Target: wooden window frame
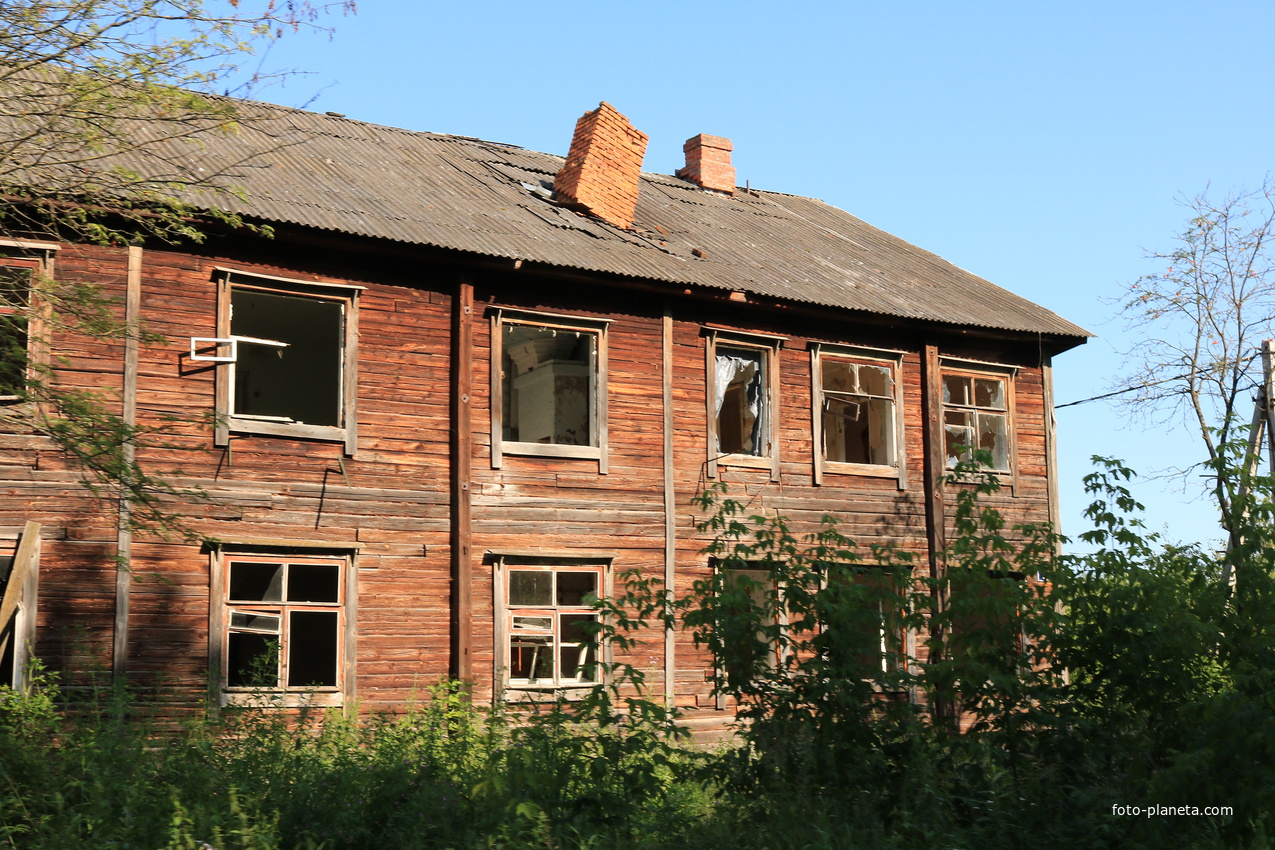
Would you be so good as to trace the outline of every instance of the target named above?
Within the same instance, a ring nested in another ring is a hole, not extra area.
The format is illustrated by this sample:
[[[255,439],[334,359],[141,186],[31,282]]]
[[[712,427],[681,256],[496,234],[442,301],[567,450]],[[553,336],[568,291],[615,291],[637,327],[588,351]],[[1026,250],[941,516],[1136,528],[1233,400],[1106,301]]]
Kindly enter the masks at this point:
[[[1017,368],[1013,366],[940,357],[939,379],[941,416],[938,425],[945,467],[948,472],[954,467],[947,464],[948,452],[948,442],[946,418],[948,410],[972,411],[977,412],[983,410],[997,412],[994,408],[982,408],[975,405],[956,404],[942,399],[943,381],[948,376],[966,377],[973,379],[991,379],[1001,381],[1004,387],[1005,404],[1004,413],[1006,426],[1006,468],[987,467],[979,471],[997,475],[1003,484],[1013,488],[1017,483],[1018,476],[1015,391]]]
[[[916,636],[902,615],[905,603],[904,596],[912,579],[910,572],[902,577],[891,575],[880,564],[869,562],[845,565],[851,581],[900,582],[897,586],[889,587],[880,602],[884,602],[886,598],[898,599],[897,630],[887,627],[891,624],[885,610],[878,610],[879,620],[879,673],[887,675],[895,671],[908,669],[915,655]],[[825,590],[830,583],[826,567],[820,584]]]
[[[302,281],[221,268],[217,270],[218,306],[216,354],[224,357],[231,346],[223,341],[231,339],[231,296],[233,290],[249,290],[339,303],[343,306],[340,377],[340,398],[341,424],[334,426],[274,421],[235,413],[233,409],[235,362],[217,362],[215,446],[228,446],[232,434],[246,434],[344,443],[345,456],[355,457],[357,449],[358,297],[364,287],[320,281]]]
[[[780,351],[787,338],[709,327],[704,330],[705,344],[706,430],[707,447],[706,474],[711,479],[719,476],[718,466],[729,466],[769,470],[772,482],[780,479],[780,432],[779,427],[780,405]],[[716,374],[718,346],[761,352],[765,376],[763,384],[765,395],[763,406],[765,417],[761,432],[767,443],[767,450],[764,454],[750,455],[735,453],[721,453],[719,449]]]
[[[510,652],[513,633],[512,620],[515,615],[523,616],[540,612],[588,613],[596,610],[589,606],[562,606],[555,604],[544,606],[512,606],[509,599],[509,578],[514,571],[589,572],[598,574],[599,597],[611,596],[612,590],[612,557],[502,554],[492,556],[493,572],[493,607],[495,656],[493,690],[499,701],[518,702],[549,697],[578,695],[587,690],[605,685],[605,670],[613,661],[613,648],[605,641],[601,647],[601,657],[594,661],[600,665],[597,680],[562,682],[556,661],[561,642],[557,624],[553,627],[554,681],[543,684],[511,680],[510,672],[511,664]]]
[[[26,377],[29,382],[36,370],[49,362],[48,325],[50,306],[37,297],[36,278],[52,278],[54,271],[54,259],[59,248],[56,244],[18,240],[0,239],[0,267],[29,270],[32,276],[25,310],[0,305],[0,315],[15,315],[24,311],[27,316],[27,352],[25,365]],[[15,394],[0,394],[0,404],[10,404],[21,401],[22,396]]]
[[[313,706],[340,707],[352,702],[355,692],[357,568],[354,548],[337,548],[302,543],[294,546],[252,546],[227,543],[212,550],[210,575],[211,599],[209,621],[209,656],[211,695],[216,705],[292,708]],[[231,563],[260,563],[294,565],[319,564],[339,567],[339,597],[336,603],[242,601],[230,600],[230,567]],[[229,636],[232,630],[231,617],[234,612],[251,613],[255,611],[270,616],[280,615],[280,684],[275,687],[232,687],[228,685]],[[286,686],[288,615],[296,611],[332,611],[337,612],[336,685],[332,687]]]
[[[896,479],[900,490],[907,489],[907,473],[905,427],[903,411],[903,352],[827,344],[814,342],[810,344],[811,362],[811,388],[813,479],[815,485],[823,484],[825,473],[845,474]],[[838,360],[867,365],[887,365],[892,369],[893,399],[894,462],[888,465],[851,463],[826,460],[824,444],[823,410],[824,404],[823,365],[826,360]]]
[[[489,310],[491,365],[490,371],[491,461],[493,470],[503,468],[504,456],[525,456],[596,461],[599,474],[608,474],[608,388],[607,339],[610,320],[497,307]],[[591,445],[566,445],[505,440],[503,434],[504,419],[503,328],[506,323],[591,334],[595,336],[591,408]]]

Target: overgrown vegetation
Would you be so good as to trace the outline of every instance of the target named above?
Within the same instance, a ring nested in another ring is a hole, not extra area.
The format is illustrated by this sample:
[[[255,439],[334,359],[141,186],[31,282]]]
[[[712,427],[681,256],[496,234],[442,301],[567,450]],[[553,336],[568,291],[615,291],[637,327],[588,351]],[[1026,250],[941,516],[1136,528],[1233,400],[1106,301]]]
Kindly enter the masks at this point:
[[[1266,847],[1275,815],[1275,523],[1266,479],[1250,489],[1239,547],[1224,554],[1167,545],[1142,530],[1122,465],[1105,460],[1090,478],[1093,554],[1064,559],[1048,528],[1010,528],[979,499],[997,485],[961,474],[957,530],[942,581],[903,552],[855,546],[829,522],[802,540],[778,517],[751,517],[719,491],[702,496],[717,570],[684,599],[670,601],[657,584],[630,575],[617,599],[601,600],[603,638],[619,646],[675,621],[715,654],[720,692],[738,700],[744,719],[737,746],[698,751],[676,734],[672,715],[641,693],[640,670],[617,665],[590,699],[514,714],[484,712],[466,702],[463,690],[444,684],[399,714],[353,720],[339,713],[295,715],[244,709],[176,728],[146,723],[144,704],[64,703],[52,681],[0,699],[0,846],[37,847],[687,847],[707,845],[768,848],[871,847]],[[1223,573],[1228,560],[1238,581],[1230,594]]]

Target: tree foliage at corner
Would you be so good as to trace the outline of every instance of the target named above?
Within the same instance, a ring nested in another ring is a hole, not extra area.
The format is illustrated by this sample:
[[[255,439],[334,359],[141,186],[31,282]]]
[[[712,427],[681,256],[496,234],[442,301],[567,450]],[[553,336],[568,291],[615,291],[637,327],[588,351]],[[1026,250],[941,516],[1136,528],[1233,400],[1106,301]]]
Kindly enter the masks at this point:
[[[1275,334],[1275,184],[1268,181],[1255,190],[1231,193],[1218,202],[1203,194],[1182,202],[1190,215],[1172,250],[1148,254],[1164,268],[1133,283],[1122,298],[1121,310],[1129,329],[1142,337],[1127,354],[1127,371],[1114,388],[1124,392],[1123,404],[1133,415],[1156,427],[1185,420],[1199,436],[1205,450],[1200,463],[1188,463],[1175,471],[1184,475],[1205,465],[1217,469],[1222,449],[1249,420],[1254,393],[1262,381],[1261,341]],[[1225,528],[1230,532],[1236,523],[1232,508],[1239,480],[1224,477],[1213,479],[1213,496]]]
[[[305,1],[191,0],[4,0],[0,7],[0,186],[4,193],[0,224],[7,233],[31,236],[40,232],[105,243],[132,241],[144,236],[200,240],[201,232],[184,197],[202,197],[201,214],[214,214],[217,194],[238,192],[231,175],[201,172],[187,167],[202,134],[234,132],[241,118],[233,100],[219,95],[245,96],[280,75],[245,68],[246,63],[286,33],[315,26],[320,15],[334,7],[353,11],[352,0],[317,6]]]
[[[20,247],[23,239],[113,245],[203,240],[208,225],[247,226],[239,217],[219,210],[219,200],[244,195],[239,181],[253,164],[241,160],[219,169],[197,167],[203,138],[241,132],[247,119],[234,99],[290,72],[266,73],[257,59],[275,40],[301,29],[315,29],[324,12],[355,10],[352,0],[315,4],[301,0],[0,0],[0,240],[3,265],[26,272],[0,280],[0,429],[48,436],[83,473],[83,482],[94,495],[124,500],[129,523],[156,531],[190,534],[178,515],[163,510],[166,496],[192,495],[139,465],[135,450],[158,441],[165,426],[140,427],[118,416],[119,399],[62,383],[52,341],[62,334],[85,334],[98,340],[153,342],[142,327],[119,320],[120,310],[94,284],[44,275],[38,249]]]

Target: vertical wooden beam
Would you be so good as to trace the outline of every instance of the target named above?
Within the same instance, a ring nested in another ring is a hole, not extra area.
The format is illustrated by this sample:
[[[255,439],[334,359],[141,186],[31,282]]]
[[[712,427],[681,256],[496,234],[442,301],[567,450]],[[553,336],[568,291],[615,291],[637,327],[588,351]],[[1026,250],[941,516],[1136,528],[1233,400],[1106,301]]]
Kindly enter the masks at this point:
[[[926,345],[924,349],[922,380],[924,419],[923,442],[925,455],[924,474],[925,510],[930,573],[933,580],[933,615],[938,617],[948,609],[948,590],[945,582],[946,566],[945,556],[946,542],[946,528],[943,480],[946,470],[946,458],[942,411],[942,384],[938,348],[934,345]],[[951,722],[955,721],[955,706],[942,694],[937,694],[934,709],[937,720]],[[932,620],[929,628],[939,648],[937,653],[931,653],[930,662],[938,662],[945,654],[947,636],[941,624]]]
[[[823,456],[824,452],[822,374],[820,359],[820,346],[818,342],[811,342],[809,346],[811,382],[811,404],[812,418],[811,423],[812,445],[812,483],[817,486],[823,484]]]
[[[128,248],[127,261],[125,304],[125,329],[121,420],[128,426],[135,426],[137,419],[136,412],[138,388],[141,279],[143,248],[132,246]],[[127,675],[128,625],[130,606],[132,542],[131,503],[126,494],[121,494],[118,511],[117,534],[115,609],[113,636],[112,669],[114,677],[121,680]],[[123,462],[130,465],[135,459],[135,448],[130,439],[122,448]]]
[[[1042,380],[1044,399],[1044,419],[1045,435],[1048,511],[1048,518],[1056,533],[1060,532],[1061,522],[1056,435],[1056,419],[1054,411],[1054,395],[1052,365],[1052,357],[1047,355],[1042,358]]]
[[[706,411],[706,423],[705,433],[707,444],[705,471],[708,478],[716,478],[718,473],[717,459],[720,451],[717,430],[716,401],[716,335],[711,332],[705,335],[706,381],[705,385]]]
[[[472,682],[473,671],[472,654],[472,499],[471,494],[473,441],[471,415],[474,293],[472,280],[466,277],[460,280],[453,303],[451,370],[451,531],[450,538],[451,560],[451,648],[450,675],[457,680]]]
[[[664,582],[666,599],[671,603],[676,594],[676,497],[673,452],[673,437],[674,431],[672,382],[673,360],[673,321],[670,308],[666,305],[662,317],[662,369],[664,540]],[[675,699],[675,631],[671,628],[666,628],[664,638],[664,693],[666,704],[672,706]]]

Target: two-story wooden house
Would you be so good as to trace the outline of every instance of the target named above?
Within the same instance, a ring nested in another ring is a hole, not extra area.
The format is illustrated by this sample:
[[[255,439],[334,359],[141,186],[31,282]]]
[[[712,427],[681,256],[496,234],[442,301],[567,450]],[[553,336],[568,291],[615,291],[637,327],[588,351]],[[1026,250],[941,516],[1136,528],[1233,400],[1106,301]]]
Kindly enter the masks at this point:
[[[987,449],[1006,486],[994,503],[1013,520],[1056,518],[1050,358],[1084,341],[1087,332],[1048,311],[818,200],[736,187],[729,140],[700,134],[686,143],[687,166],[675,176],[640,173],[646,139],[607,103],[580,119],[567,159],[469,138],[417,132],[250,102],[239,134],[211,135],[182,155],[192,171],[243,163],[243,199],[220,201],[274,235],[219,229],[202,245],[109,248],[10,240],[0,261],[10,279],[36,273],[95,282],[166,343],[139,343],[29,330],[33,357],[56,357],[62,382],[110,391],[126,420],[164,427],[163,445],[143,450],[141,460],[179,485],[207,492],[181,507],[205,543],[132,535],[115,506],[98,503],[77,483],[78,471],[42,436],[0,433],[0,531],[16,542],[26,522],[39,522],[38,541],[28,534],[9,585],[23,613],[6,624],[11,670],[30,649],[56,669],[113,671],[139,686],[161,684],[190,701],[237,702],[264,688],[284,701],[390,709],[447,675],[468,679],[481,699],[590,686],[591,669],[580,642],[590,594],[607,593],[618,572],[635,567],[683,591],[709,569],[690,499],[707,482],[722,481],[759,511],[779,511],[808,531],[828,512],[860,543],[889,542],[928,558],[942,548],[952,499],[939,479],[968,444]],[[711,708],[711,660],[683,634],[655,632],[628,660],[647,670],[653,687],[681,706]]]

